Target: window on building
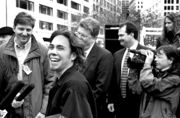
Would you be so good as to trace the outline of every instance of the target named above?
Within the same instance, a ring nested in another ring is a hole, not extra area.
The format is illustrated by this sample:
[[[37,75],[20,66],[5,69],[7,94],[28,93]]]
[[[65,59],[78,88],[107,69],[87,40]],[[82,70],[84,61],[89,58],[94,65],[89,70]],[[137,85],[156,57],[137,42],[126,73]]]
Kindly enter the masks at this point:
[[[179,2],[179,0],[176,0],[177,5]]]
[[[48,15],[53,16],[53,9],[47,6],[41,5],[39,5],[39,11],[40,13]]]
[[[60,30],[64,30],[68,29],[68,26],[57,24],[57,29]]]
[[[171,2],[173,5],[174,1],[174,0],[172,0]]]
[[[179,6],[176,6],[176,10],[179,10]]]
[[[78,10],[80,10],[80,4],[77,3],[73,1],[71,1],[71,8]]]
[[[89,2],[89,0],[85,0],[83,1]]]
[[[99,9],[99,6],[97,4],[96,6],[96,10],[98,13]]]
[[[170,4],[170,0],[168,0],[169,5]]]
[[[57,10],[57,17],[62,19],[67,20],[68,18],[68,13],[60,10]]]
[[[170,10],[170,6],[168,6],[168,10]]]
[[[85,6],[84,7],[83,9],[84,13],[89,14],[89,8]]]
[[[171,6],[171,10],[174,10],[174,8],[175,7]]]
[[[72,14],[71,15],[71,22],[78,22],[80,20],[80,16]]]
[[[168,7],[164,6],[164,10],[167,10],[167,8]]]
[[[167,0],[164,0],[165,5],[167,2]]]
[[[93,11],[96,11],[96,8],[94,3],[93,6]]]
[[[52,31],[53,29],[53,24],[49,22],[41,21],[39,23],[39,28],[43,30],[48,30]]]
[[[31,11],[34,11],[34,2],[27,0],[16,0],[16,7],[17,7]]]
[[[57,4],[58,3],[62,4],[66,6],[68,5],[68,1],[66,0],[57,0]]]

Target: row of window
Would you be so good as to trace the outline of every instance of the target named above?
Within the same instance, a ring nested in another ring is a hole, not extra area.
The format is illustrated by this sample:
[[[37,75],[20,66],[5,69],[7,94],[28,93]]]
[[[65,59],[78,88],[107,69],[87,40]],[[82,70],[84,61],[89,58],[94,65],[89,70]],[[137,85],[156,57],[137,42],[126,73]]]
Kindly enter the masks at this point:
[[[53,23],[48,22],[44,21],[39,21],[39,28],[43,30],[46,30],[53,31]],[[57,29],[60,30],[64,29],[68,29],[68,26],[57,24]]]
[[[53,31],[53,23],[48,22],[44,21],[39,21],[39,28],[43,30],[46,30]],[[68,26],[57,24],[57,29],[60,30],[64,29],[68,29]],[[101,28],[99,33],[102,34],[104,33],[104,29]],[[75,31],[77,29],[75,27],[71,27],[71,31]]]
[[[112,11],[115,11],[116,9],[116,5],[115,7],[112,3],[111,5],[112,1],[111,3],[105,0],[101,0],[100,2],[100,6],[101,5],[105,7],[108,7],[106,8]],[[115,3],[114,2],[114,4],[115,4]]]
[[[174,6],[164,6],[164,10],[174,10]],[[179,10],[179,5],[178,7],[177,5],[175,10]]]
[[[164,0],[165,5],[166,3],[171,4],[175,4],[173,3],[179,4],[179,0]]]
[[[32,11],[34,11],[34,2],[27,0],[16,0],[16,7],[22,8],[25,9]],[[50,7],[43,5],[39,5],[39,9],[40,13],[46,14],[52,16],[53,14],[53,9]],[[80,11],[81,9],[81,5],[73,1],[71,1],[71,8],[75,9]],[[67,0],[57,0],[58,3],[62,4],[67,5]],[[89,14],[89,8],[85,6],[83,8],[83,12],[87,14]]]

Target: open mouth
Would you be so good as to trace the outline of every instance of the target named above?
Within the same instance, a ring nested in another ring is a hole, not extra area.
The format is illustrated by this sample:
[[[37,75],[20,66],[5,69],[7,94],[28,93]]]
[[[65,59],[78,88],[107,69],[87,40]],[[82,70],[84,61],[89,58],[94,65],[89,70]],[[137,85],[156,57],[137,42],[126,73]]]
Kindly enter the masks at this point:
[[[54,56],[51,56],[50,54],[49,58],[51,62],[59,62],[61,59]]]

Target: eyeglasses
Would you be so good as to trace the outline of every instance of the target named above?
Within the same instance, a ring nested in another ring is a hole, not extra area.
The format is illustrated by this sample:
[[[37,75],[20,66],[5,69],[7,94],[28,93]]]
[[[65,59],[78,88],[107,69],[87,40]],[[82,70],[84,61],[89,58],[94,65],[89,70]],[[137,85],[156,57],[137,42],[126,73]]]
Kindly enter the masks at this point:
[[[78,32],[73,33],[78,37],[81,38],[88,38],[89,36],[83,34]]]

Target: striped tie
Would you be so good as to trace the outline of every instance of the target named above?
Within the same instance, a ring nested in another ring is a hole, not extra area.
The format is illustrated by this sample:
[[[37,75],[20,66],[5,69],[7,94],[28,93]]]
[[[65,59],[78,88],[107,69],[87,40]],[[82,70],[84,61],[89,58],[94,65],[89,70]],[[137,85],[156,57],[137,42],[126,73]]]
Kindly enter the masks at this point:
[[[121,94],[123,98],[126,98],[126,88],[128,76],[128,72],[127,61],[128,58],[130,53],[129,50],[128,51],[124,59],[124,62],[121,72],[122,70],[121,75]]]

